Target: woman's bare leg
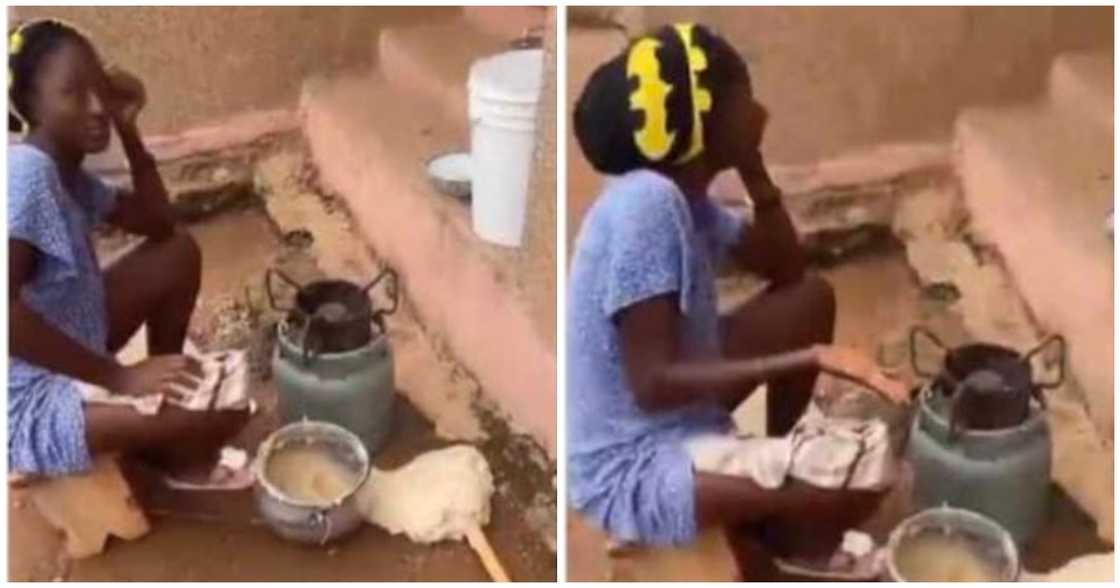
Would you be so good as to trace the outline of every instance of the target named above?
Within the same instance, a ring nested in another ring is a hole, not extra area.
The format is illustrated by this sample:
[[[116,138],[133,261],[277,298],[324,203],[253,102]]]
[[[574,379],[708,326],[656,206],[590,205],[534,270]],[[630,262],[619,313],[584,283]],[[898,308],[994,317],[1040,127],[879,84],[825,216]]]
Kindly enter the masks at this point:
[[[739,574],[737,581],[746,582],[752,582],[775,581],[779,579],[778,571],[769,552],[761,541],[762,529],[760,525],[754,524],[725,527],[725,535],[729,546],[735,559]]]
[[[149,355],[178,354],[182,352],[201,283],[201,251],[192,236],[183,229],[178,229],[170,237],[160,240],[148,240],[127,253],[105,271],[106,296],[110,326],[109,347],[114,352],[123,347],[142,325],[147,325]],[[189,411],[173,406],[164,406],[157,416],[144,416],[127,407],[89,405],[85,408],[87,439],[91,452],[117,452],[138,458],[178,476],[194,477],[205,476],[216,462],[221,447],[246,425],[249,415],[247,411]]]
[[[193,237],[182,228],[166,239],[146,241],[130,251],[106,270],[105,279],[109,328],[109,349],[115,352],[122,348],[142,325],[147,325],[148,348],[150,355],[178,354],[182,352],[190,320],[195,308],[201,282],[201,252]]]
[[[695,476],[697,521],[700,526],[718,525],[725,528],[742,574],[753,580],[761,579],[774,571],[767,557],[796,555],[810,558],[831,555],[839,545],[844,532],[870,516],[882,498],[879,492],[823,489],[795,481],[788,482],[780,489],[764,489],[748,478],[698,472]]]
[[[776,289],[771,289],[749,300],[721,319],[724,357],[746,359],[806,348],[818,344],[832,343],[836,313],[836,303],[833,288],[822,278],[810,275],[798,282]],[[804,412],[809,403],[818,374],[816,369],[768,381],[767,408],[767,433],[771,436],[782,436],[789,432]]]
[[[91,453],[119,453],[129,457],[137,458],[171,473],[205,474],[214,466],[221,448],[245,426],[249,417],[248,411],[192,411],[173,406],[164,406],[157,415],[142,415],[130,407],[102,405],[85,405],[87,444]]]
[[[697,473],[697,515],[701,524],[718,524],[726,527],[729,534],[749,535],[732,542],[732,546],[745,551],[738,556],[741,561],[758,561],[760,544],[773,554],[784,556],[794,554],[811,557],[830,554],[838,547],[844,532],[869,516],[882,497],[880,493],[820,489],[797,482],[791,482],[776,490],[761,489],[749,479]],[[797,283],[766,291],[748,301],[722,319],[723,355],[730,358],[751,358],[832,343],[836,314],[836,301],[833,289],[824,279],[810,275]],[[786,435],[801,417],[810,402],[818,374],[816,369],[767,381],[767,433],[772,436]]]

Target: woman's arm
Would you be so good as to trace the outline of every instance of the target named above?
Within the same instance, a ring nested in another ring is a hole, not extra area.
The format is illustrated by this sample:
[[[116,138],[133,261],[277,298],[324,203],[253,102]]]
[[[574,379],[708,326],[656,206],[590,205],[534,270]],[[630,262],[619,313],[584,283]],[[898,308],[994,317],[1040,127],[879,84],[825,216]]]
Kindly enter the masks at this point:
[[[81,381],[96,385],[117,394],[138,396],[157,392],[180,393],[172,384],[189,388],[195,385],[201,377],[201,367],[192,359],[179,355],[155,356],[135,365],[123,366],[112,357],[93,352],[46,321],[23,301],[21,291],[34,274],[39,254],[35,247],[24,241],[9,238],[9,354],[52,372],[62,374]]]
[[[625,309],[617,315],[616,322],[620,332],[626,373],[639,406],[648,411],[665,410],[704,400],[727,405],[737,404],[747,397],[756,384],[787,373],[817,367],[817,354],[813,348],[747,360],[709,360],[699,361],[681,360],[678,347],[680,315],[676,306],[676,294],[669,294],[640,302]]]
[[[20,294],[24,285],[30,278],[35,270],[37,255],[36,249],[24,241],[9,239],[9,284],[8,301],[10,322],[9,335],[9,349],[13,356],[55,372],[108,389],[118,380],[121,367],[113,358],[94,353],[50,324],[24,303]]]
[[[787,210],[782,203],[780,190],[773,183],[766,169],[760,154],[755,150],[737,169],[754,203],[755,221],[744,229],[742,239],[735,249],[735,256],[744,268],[770,281],[773,288],[798,281],[803,277],[807,266],[807,258]]]
[[[842,347],[821,345],[755,358],[738,360],[683,360],[678,348],[680,316],[676,306],[676,293],[671,293],[646,300],[625,308],[615,316],[621,338],[623,359],[627,376],[639,407],[650,412],[670,409],[700,401],[708,401],[731,407],[736,406],[748,397],[758,384],[788,374],[811,369],[815,369],[858,383],[896,403],[903,404],[910,401],[905,383],[886,377],[875,363],[861,353]]]
[[[174,232],[176,220],[165,185],[159,173],[156,161],[144,146],[136,122],[139,113],[145,104],[146,94],[142,83],[132,75],[121,70],[111,69],[106,74],[108,80],[105,101],[129,163],[133,187],[132,193],[121,193],[116,209],[109,218],[109,222],[129,232],[158,240],[168,237]]]

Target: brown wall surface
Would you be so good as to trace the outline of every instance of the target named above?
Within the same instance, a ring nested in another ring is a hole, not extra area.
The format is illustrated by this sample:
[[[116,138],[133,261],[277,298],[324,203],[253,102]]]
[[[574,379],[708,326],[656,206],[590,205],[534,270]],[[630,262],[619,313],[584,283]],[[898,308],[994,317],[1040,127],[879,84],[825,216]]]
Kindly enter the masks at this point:
[[[521,279],[531,307],[533,320],[540,334],[556,351],[556,265],[557,261],[556,242],[556,205],[557,197],[556,174],[556,160],[558,156],[556,148],[556,9],[549,7],[545,38],[545,86],[542,92],[537,131],[537,153],[530,184],[530,201],[527,208],[526,241],[522,263]]]
[[[638,16],[616,9],[590,10],[634,29],[636,21],[648,28],[679,21],[695,21],[713,26],[737,46],[748,61],[759,98],[773,113],[764,148],[767,155],[777,163],[805,163],[836,155],[854,147],[899,140],[947,139],[959,109],[969,105],[1010,103],[1028,99],[1042,91],[1052,58],[1061,51],[1113,48],[1112,7],[648,7]]]
[[[70,21],[90,35],[106,62],[116,63],[137,73],[147,84],[150,103],[140,122],[148,133],[170,133],[251,109],[294,107],[303,80],[308,74],[370,64],[374,57],[379,29],[396,24],[429,22],[456,17],[460,8],[344,7],[95,7],[9,7],[10,20],[50,16]]]

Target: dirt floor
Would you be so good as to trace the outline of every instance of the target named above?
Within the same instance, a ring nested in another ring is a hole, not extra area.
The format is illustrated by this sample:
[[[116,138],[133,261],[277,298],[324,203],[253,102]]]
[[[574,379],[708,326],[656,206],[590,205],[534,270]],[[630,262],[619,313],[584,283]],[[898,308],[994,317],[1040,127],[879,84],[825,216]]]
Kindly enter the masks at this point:
[[[349,538],[328,547],[307,547],[285,543],[271,534],[257,517],[250,492],[221,494],[177,493],[153,484],[142,499],[153,516],[153,532],[135,542],[112,541],[103,555],[73,562],[64,555],[59,536],[46,523],[20,489],[9,494],[9,579],[16,581],[70,580],[75,581],[485,581],[489,578],[474,552],[462,541],[423,546],[368,525]],[[250,198],[190,226],[201,245],[205,262],[201,302],[192,323],[191,337],[202,349],[249,346],[254,365],[253,395],[261,409],[235,443],[250,450],[279,425],[274,385],[268,378],[271,316],[261,294],[265,268],[276,264],[298,275],[318,272],[304,233],[282,233],[259,200]],[[489,461],[497,490],[492,500],[492,519],[485,530],[497,554],[515,580],[547,581],[556,579],[555,539],[542,533],[542,495],[553,495],[551,470],[529,456],[534,450],[522,436],[510,432],[502,420],[478,410],[486,434],[477,443]],[[392,436],[373,462],[379,468],[396,468],[420,453],[451,444],[408,400],[407,390],[398,395]],[[445,357],[422,368],[432,372],[456,370]],[[120,238],[108,237],[98,240],[99,249],[112,250],[123,246]]]
[[[152,534],[136,542],[112,542],[103,555],[80,561],[68,561],[61,553],[59,539],[20,492],[14,492],[9,502],[10,579],[14,581],[44,581],[59,578],[74,581],[485,581],[489,579],[473,551],[464,543],[449,542],[430,546],[417,545],[402,536],[391,536],[380,529],[366,525],[355,535],[329,547],[307,547],[286,543],[272,535],[256,516],[250,492],[221,495],[178,493],[162,490],[151,496],[151,510],[155,514]],[[512,577],[521,580],[547,581],[555,578],[555,556],[524,521],[522,508],[512,501],[496,496],[487,535]],[[398,404],[394,436],[374,462],[380,468],[398,467],[422,452],[448,445],[434,435],[429,424],[405,401]],[[275,425],[274,415],[266,413],[256,419],[246,438],[258,437]],[[274,393],[268,386],[256,390],[259,397]]]
[[[839,311],[836,337],[839,342],[868,350],[886,364],[891,355],[909,358],[907,352],[897,353],[910,326],[920,324],[926,325],[950,341],[962,341],[966,336],[959,318],[950,310],[946,302],[919,289],[905,260],[901,255],[889,254],[869,257],[834,268],[824,272],[837,289]],[[1095,525],[1056,485],[1052,485],[1051,510],[1047,525],[1023,554],[1024,567],[1031,572],[1047,572],[1078,556],[1111,551],[1112,547],[1098,538]],[[905,365],[900,368],[913,378],[910,367]]]
[[[924,324],[950,341],[964,340],[965,331],[960,319],[935,292],[922,292],[902,251],[877,252],[847,260],[841,265],[821,270],[836,290],[838,305],[837,343],[859,348],[879,358],[882,363],[895,363],[898,370],[910,372],[908,355],[905,351],[905,337],[911,325]],[[1038,538],[1024,553],[1024,567],[1031,572],[1048,572],[1080,555],[1112,551],[1112,547],[1098,539],[1094,524],[1057,486],[1053,486],[1050,520]],[[576,581],[619,580],[651,580],[626,562],[613,563],[605,554],[605,536],[576,514],[569,511],[567,529],[569,561],[568,578]],[[720,279],[719,290],[721,307],[733,306],[751,295],[762,283],[745,276],[731,276]],[[696,559],[682,558],[682,565],[697,565],[696,571],[674,570],[681,578],[711,578],[710,569],[731,569],[725,562],[714,562],[706,557],[727,557],[726,550],[705,550]],[[736,412],[736,421],[747,430],[761,429],[765,412],[764,404],[753,398]],[[898,513],[887,513],[870,531],[881,540],[899,518]]]

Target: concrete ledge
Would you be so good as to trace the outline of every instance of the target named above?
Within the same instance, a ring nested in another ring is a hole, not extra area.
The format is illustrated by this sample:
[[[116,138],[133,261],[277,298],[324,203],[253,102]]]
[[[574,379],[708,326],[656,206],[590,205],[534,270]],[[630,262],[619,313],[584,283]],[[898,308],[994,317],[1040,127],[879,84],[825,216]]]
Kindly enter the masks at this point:
[[[463,13],[465,20],[478,30],[498,37],[510,39],[520,37],[534,28],[544,26],[547,16],[547,9],[543,6],[464,6]]]
[[[1055,107],[1062,110],[1072,116],[1080,117],[1108,132],[1112,132],[1114,117],[1114,61],[1111,53],[1079,53],[1059,55],[1055,60],[1050,71],[1049,88],[1049,96]]]
[[[856,187],[886,182],[908,175],[929,172],[948,172],[953,164],[951,145],[945,143],[894,143],[853,150],[836,157],[809,164],[795,165],[769,164],[768,168],[774,181],[788,197],[794,199],[825,190]],[[731,203],[742,202],[747,196],[747,192],[735,170],[727,170],[716,177],[711,188],[713,195],[720,200]]]
[[[289,109],[251,111],[172,135],[145,136],[144,143],[159,162],[167,162],[195,155],[218,151],[251,143],[270,136],[295,131],[299,128],[299,120],[296,112]],[[115,134],[112,143],[106,152],[87,158],[87,166],[91,171],[109,176],[128,174],[127,160]]]
[[[475,29],[463,19],[453,22],[402,28],[389,28],[382,31],[378,41],[379,68],[389,82],[407,99],[417,96],[430,100],[445,116],[454,120],[466,120],[468,99],[467,81],[470,65],[478,58],[503,51],[508,47],[508,40]]]
[[[556,350],[547,348],[534,329],[529,312],[517,295],[508,271],[516,271],[516,251],[496,249],[479,241],[471,231],[466,207],[431,190],[424,175],[424,161],[435,153],[463,143],[463,127],[440,116],[430,103],[396,93],[383,79],[366,75],[329,80],[315,79],[305,84],[301,101],[304,131],[323,182],[346,200],[358,227],[378,255],[401,273],[406,292],[426,326],[443,338],[464,366],[473,372],[487,397],[511,417],[513,427],[529,434],[555,457],[556,403]]]
[[[978,232],[1000,252],[1023,297],[1043,329],[1064,334],[1070,345],[1070,368],[1086,397],[1089,413],[1103,439],[1112,440],[1114,415],[1113,352],[1113,246],[1105,231],[1105,221],[1113,202],[1113,135],[1052,108],[1038,105],[1011,109],[975,109],[964,112],[957,124],[958,166],[969,211]]]

